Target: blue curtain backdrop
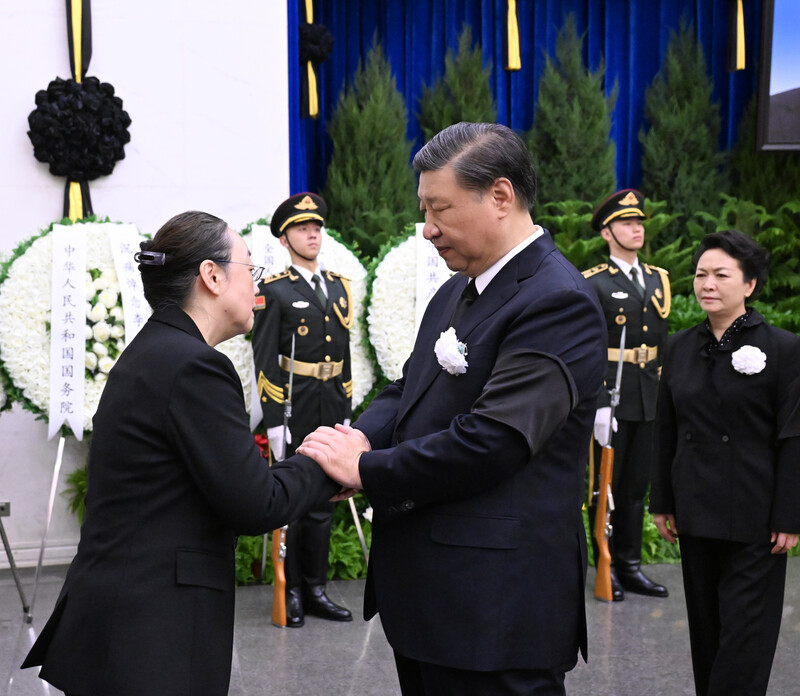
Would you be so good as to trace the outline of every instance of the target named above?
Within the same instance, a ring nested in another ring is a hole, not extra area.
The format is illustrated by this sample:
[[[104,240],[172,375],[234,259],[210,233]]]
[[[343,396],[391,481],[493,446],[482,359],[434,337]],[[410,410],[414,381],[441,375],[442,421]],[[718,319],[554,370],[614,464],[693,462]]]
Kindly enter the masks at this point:
[[[539,79],[545,66],[545,54],[554,56],[557,35],[569,13],[575,13],[578,31],[585,34],[585,61],[594,70],[605,57],[607,94],[618,80],[619,95],[613,115],[612,137],[617,145],[617,174],[620,187],[641,184],[641,149],[637,135],[644,124],[644,93],[661,67],[672,31],[678,31],[682,17],[693,24],[704,49],[708,69],[714,83],[714,101],[720,103],[723,126],[720,147],[729,149],[735,142],[742,111],[756,90],[758,53],[761,33],[761,0],[743,1],[746,50],[746,70],[727,72],[729,14],[736,1],[727,0],[517,0],[522,69],[511,73],[505,70],[507,0],[314,0],[314,21],[325,25],[335,38],[333,53],[317,70],[319,118],[300,118],[300,69],[298,53],[298,25],[305,20],[305,0],[288,0],[289,32],[290,179],[292,191],[323,189],[331,151],[326,125],[335,109],[342,87],[368,53],[375,33],[383,47],[409,111],[408,137],[415,143],[414,152],[422,145],[422,134],[416,119],[423,82],[429,85],[444,71],[444,58],[449,49],[455,50],[464,22],[472,26],[473,40],[481,44],[485,64],[492,63],[491,85],[498,109],[498,121],[522,133],[533,125]]]

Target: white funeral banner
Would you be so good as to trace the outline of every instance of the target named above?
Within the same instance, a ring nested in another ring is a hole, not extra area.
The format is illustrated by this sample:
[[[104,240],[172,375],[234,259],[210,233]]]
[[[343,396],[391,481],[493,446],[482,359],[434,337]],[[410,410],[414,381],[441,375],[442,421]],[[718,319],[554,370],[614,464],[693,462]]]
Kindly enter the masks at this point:
[[[265,276],[272,275],[282,272],[290,265],[290,257],[287,249],[281,245],[279,239],[273,236],[268,225],[252,225],[250,233],[251,256],[253,264],[264,266],[265,270]]]
[[[432,243],[423,237],[424,223],[416,223],[416,293],[415,316],[415,330],[418,331],[425,310],[430,300],[442,284],[453,275],[439,255]]]
[[[122,301],[125,333],[125,345],[128,345],[145,323],[151,314],[151,309],[144,296],[142,281],[138,266],[134,260],[134,254],[139,251],[139,243],[142,238],[136,226],[132,224],[99,223],[97,227],[105,227],[111,247]]]
[[[66,226],[55,224],[52,230],[53,242],[51,288],[51,326],[49,424],[48,440],[57,434],[65,423],[70,427],[78,440],[82,440],[84,428],[84,388],[86,321],[86,230],[83,224]]]

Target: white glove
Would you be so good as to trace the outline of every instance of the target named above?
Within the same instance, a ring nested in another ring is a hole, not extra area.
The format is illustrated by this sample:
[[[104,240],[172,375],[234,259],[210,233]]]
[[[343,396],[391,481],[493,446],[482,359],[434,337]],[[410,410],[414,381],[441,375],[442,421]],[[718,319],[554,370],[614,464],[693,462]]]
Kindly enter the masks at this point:
[[[284,428],[283,425],[267,428],[267,437],[273,456],[276,461],[280,461],[284,459],[285,453],[285,445],[292,443],[291,433],[287,427],[286,432],[286,437],[284,441]]]
[[[351,419],[349,418],[345,418],[343,421],[343,425],[347,427],[349,427],[351,423]]]
[[[604,447],[610,445],[610,430],[617,432],[618,425],[616,418],[611,418],[611,407],[603,407],[597,410],[594,423],[594,438],[600,446]],[[611,419],[611,428],[609,428],[609,422]]]

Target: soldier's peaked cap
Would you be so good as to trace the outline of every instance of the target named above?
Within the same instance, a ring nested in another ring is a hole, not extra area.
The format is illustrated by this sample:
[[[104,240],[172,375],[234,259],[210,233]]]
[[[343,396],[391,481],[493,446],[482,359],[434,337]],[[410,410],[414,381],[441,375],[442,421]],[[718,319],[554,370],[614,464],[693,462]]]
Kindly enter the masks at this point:
[[[595,211],[591,220],[592,227],[598,231],[615,219],[625,219],[634,218],[645,219],[644,206],[644,195],[636,189],[623,189],[610,195]]]
[[[280,204],[271,218],[270,227],[272,234],[278,238],[291,226],[305,221],[312,220],[324,225],[327,214],[327,206],[322,197],[314,193],[302,192],[292,196]]]

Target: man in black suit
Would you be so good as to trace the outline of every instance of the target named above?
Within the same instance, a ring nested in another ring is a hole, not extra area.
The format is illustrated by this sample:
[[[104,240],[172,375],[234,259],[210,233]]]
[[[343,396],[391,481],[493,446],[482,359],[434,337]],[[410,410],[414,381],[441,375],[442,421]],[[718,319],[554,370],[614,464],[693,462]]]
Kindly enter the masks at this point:
[[[537,185],[529,154],[521,138],[502,125],[459,123],[440,132],[415,156],[420,203],[426,218],[424,232],[455,275],[431,298],[402,377],[384,389],[352,427],[321,428],[297,450],[313,457],[343,485],[365,491],[374,509],[373,540],[365,598],[365,617],[378,614],[394,652],[403,694],[564,694],[564,677],[587,647],[584,600],[586,552],[581,513],[584,469],[594,412],[605,369],[606,332],[594,292],[555,247],[549,234],[530,219]]]
[[[321,197],[312,193],[299,193],[290,197],[277,208],[270,222],[271,232],[289,252],[292,264],[288,270],[262,281],[256,307],[252,341],[260,398],[270,446],[276,459],[291,455],[305,436],[321,425],[350,422],[352,389],[349,333],[354,317],[349,281],[341,276],[320,268],[317,259],[321,248],[322,232],[327,206]],[[351,611],[330,601],[326,593],[329,547],[334,504],[326,502],[289,524],[286,543],[286,593],[287,627],[302,627],[305,613],[335,621],[352,621]],[[292,414],[284,433],[284,400],[287,396],[293,356]]]
[[[627,331],[619,403],[615,412],[611,443],[615,451],[612,487],[615,508],[611,516],[613,533],[608,544],[613,560],[611,576],[614,601],[623,601],[624,591],[651,596],[666,597],[669,590],[645,577],[641,570],[642,525],[653,450],[653,428],[656,412],[659,372],[668,330],[671,295],[668,273],[663,269],[639,262],[638,253],[644,243],[644,195],[636,189],[623,189],[611,195],[593,214],[592,225],[609,245],[609,261],[583,272],[595,290],[606,319],[609,341],[606,383],[609,387],[615,384],[622,329]],[[607,445],[611,429],[609,392],[604,390],[601,395],[595,420],[596,461],[600,461],[600,447]],[[593,530],[596,505],[591,505],[589,517]],[[596,559],[597,547],[592,535]]]

